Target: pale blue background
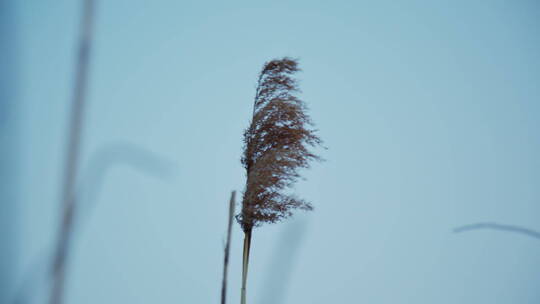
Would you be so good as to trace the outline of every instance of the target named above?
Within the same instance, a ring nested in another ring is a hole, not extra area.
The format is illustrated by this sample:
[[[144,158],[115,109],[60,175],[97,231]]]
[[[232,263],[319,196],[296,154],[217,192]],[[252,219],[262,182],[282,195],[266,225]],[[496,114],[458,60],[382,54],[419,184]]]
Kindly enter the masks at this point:
[[[249,121],[256,76],[264,61],[286,55],[300,58],[303,71],[300,75],[303,94],[328,149],[322,152],[327,161],[304,173],[308,180],[297,185],[298,193],[312,201],[316,210],[283,224],[261,227],[254,235],[249,283],[249,303],[490,303],[540,303],[540,241],[522,235],[490,230],[453,234],[454,227],[483,220],[540,229],[540,5],[535,1],[164,1],[99,1],[91,69],[89,102],[84,135],[81,176],[87,174],[93,155],[104,146],[119,142],[135,143],[171,162],[167,176],[157,178],[124,165],[112,167],[79,228],[69,269],[67,303],[218,303],[229,191],[243,189],[244,175],[240,162],[242,132]],[[2,162],[0,302],[7,303],[27,278],[43,276],[44,256],[50,253],[58,224],[60,191],[81,1],[27,1],[5,5],[1,14],[12,47],[2,76],[9,84],[2,88]],[[230,303],[239,303],[241,231],[235,224],[232,253]],[[45,303],[46,281],[28,289],[36,303]]]

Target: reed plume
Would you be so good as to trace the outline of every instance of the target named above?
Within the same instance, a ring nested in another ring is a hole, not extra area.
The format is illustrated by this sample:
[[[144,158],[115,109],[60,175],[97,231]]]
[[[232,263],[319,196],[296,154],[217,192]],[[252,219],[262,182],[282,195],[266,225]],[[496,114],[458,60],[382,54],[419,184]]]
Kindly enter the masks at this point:
[[[310,149],[322,144],[321,139],[317,136],[310,118],[307,114],[307,105],[295,95],[299,92],[298,82],[293,76],[299,69],[297,60],[286,57],[267,62],[259,74],[253,108],[252,121],[244,133],[244,149],[241,161],[247,173],[247,178],[242,200],[242,211],[236,216],[245,234],[244,243],[241,300],[242,304],[246,304],[246,288],[252,229],[266,223],[274,223],[291,216],[294,209],[312,210],[312,204],[286,191],[301,177],[298,170],[302,168],[308,168],[311,160],[321,160]]]

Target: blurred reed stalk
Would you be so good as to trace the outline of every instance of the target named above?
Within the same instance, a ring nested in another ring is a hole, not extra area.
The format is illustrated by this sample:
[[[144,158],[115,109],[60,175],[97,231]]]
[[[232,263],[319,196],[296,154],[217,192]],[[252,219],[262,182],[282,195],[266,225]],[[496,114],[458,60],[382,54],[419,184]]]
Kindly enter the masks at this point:
[[[533,238],[540,239],[540,232],[527,228],[515,225],[509,225],[501,224],[490,222],[485,222],[483,223],[478,223],[466,225],[458,227],[453,230],[454,233],[458,233],[465,232],[482,229],[487,229],[503,231],[516,233],[531,237]]]
[[[267,269],[263,283],[259,288],[261,289],[258,295],[258,304],[280,304],[284,303],[288,290],[294,287],[292,283],[293,272],[298,260],[300,251],[307,232],[307,223],[305,219],[302,219],[294,221],[286,226],[281,230],[279,238],[275,245],[269,260],[265,269]]]
[[[175,166],[172,162],[157,155],[152,152],[141,147],[127,142],[112,142],[97,149],[89,159],[87,170],[81,170],[81,174],[76,191],[77,210],[76,219],[71,227],[72,233],[71,238],[75,237],[77,230],[84,227],[84,220],[90,217],[92,205],[97,203],[99,194],[104,183],[108,172],[118,165],[126,165],[143,174],[157,178],[165,179],[170,177],[172,173],[170,168]],[[48,286],[49,273],[49,266],[52,259],[50,252],[44,250],[43,253],[37,255],[35,260],[23,276],[22,282],[19,288],[15,293],[13,304],[21,304],[35,302],[30,299],[39,299],[43,297],[41,293],[43,286]]]
[[[75,187],[77,179],[79,166],[79,160],[82,138],[82,131],[87,93],[88,79],[88,70],[90,53],[92,42],[95,4],[94,0],[84,0],[82,13],[83,17],[80,26],[80,30],[78,46],[78,52],[76,60],[76,75],[72,98],[72,110],[71,114],[67,147],[67,158],[66,158],[62,196],[61,221],[57,238],[57,242],[53,259],[52,272],[52,283],[49,301],[50,304],[59,304],[63,303],[64,290],[66,273],[66,265],[72,237],[74,223],[73,223],[76,210],[76,202]]]
[[[222,285],[221,298],[221,304],[226,304],[227,279],[228,275],[229,256],[230,252],[230,246],[232,230],[232,225],[234,217],[235,211],[235,196],[236,192],[232,190],[229,206],[228,223],[227,234],[227,238],[225,247],[223,275]]]

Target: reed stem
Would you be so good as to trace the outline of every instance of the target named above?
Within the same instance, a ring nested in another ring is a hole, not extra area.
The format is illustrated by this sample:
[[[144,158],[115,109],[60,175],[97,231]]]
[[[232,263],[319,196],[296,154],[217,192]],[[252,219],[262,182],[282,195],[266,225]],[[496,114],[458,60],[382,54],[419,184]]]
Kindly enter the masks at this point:
[[[66,276],[66,266],[72,239],[74,223],[77,209],[75,194],[75,186],[78,174],[78,165],[81,147],[81,141],[86,99],[86,94],[88,83],[88,69],[91,46],[92,42],[95,4],[93,0],[84,0],[83,5],[83,17],[81,22],[76,63],[75,83],[73,91],[72,108],[64,177],[62,199],[61,221],[53,260],[52,271],[52,280],[51,291],[49,297],[49,304],[62,304],[64,299],[64,291]]]
[[[235,196],[236,192],[232,190],[229,206],[228,224],[227,235],[227,239],[225,248],[224,263],[223,276],[222,287],[221,300],[221,304],[226,304],[226,297],[227,283],[228,269],[230,249],[231,236],[232,232],[232,225],[234,216],[235,208]]]
[[[248,269],[249,255],[250,251],[251,239],[251,230],[245,232],[244,242],[243,257],[243,264],[242,279],[241,300],[241,304],[246,304],[246,288]]]

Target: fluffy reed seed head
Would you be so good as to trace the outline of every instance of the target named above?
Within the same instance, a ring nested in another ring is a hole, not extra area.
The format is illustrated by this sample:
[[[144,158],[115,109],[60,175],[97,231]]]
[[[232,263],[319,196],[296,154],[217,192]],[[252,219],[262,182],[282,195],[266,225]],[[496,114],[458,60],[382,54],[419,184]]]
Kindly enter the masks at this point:
[[[322,160],[309,149],[322,145],[322,141],[316,134],[311,120],[307,113],[306,103],[295,95],[299,93],[298,82],[293,76],[296,72],[300,71],[297,60],[285,57],[267,62],[264,66],[259,75],[254,103],[253,115],[251,123],[244,133],[244,149],[241,161],[247,172],[246,187],[243,196],[241,213],[236,216],[245,233],[264,223],[274,223],[291,216],[293,209],[312,210],[311,204],[286,191],[301,177],[297,171],[301,168],[308,168],[311,160]]]

